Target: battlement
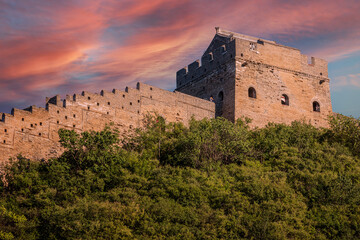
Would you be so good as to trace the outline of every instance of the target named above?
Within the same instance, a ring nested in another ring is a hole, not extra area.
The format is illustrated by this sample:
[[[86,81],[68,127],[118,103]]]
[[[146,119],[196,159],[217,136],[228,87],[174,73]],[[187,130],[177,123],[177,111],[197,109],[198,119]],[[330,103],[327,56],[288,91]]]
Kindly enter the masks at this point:
[[[186,67],[179,70],[176,75],[176,80],[177,88],[182,87],[191,82],[210,73],[216,69],[220,66],[230,61],[235,59],[235,45],[233,41],[232,42],[226,43],[215,49],[209,52],[205,52],[201,58],[201,63],[199,59],[193,62]]]
[[[274,41],[264,39],[245,35],[217,28],[216,29],[216,34],[210,45],[201,58],[201,64],[199,59],[179,70],[176,74],[176,80],[177,88],[181,88],[190,83],[195,82],[199,79],[204,77],[220,68],[225,63],[230,61],[237,62],[253,62],[257,64],[261,64],[275,68],[279,68],[303,74],[315,76],[318,78],[328,78],[327,62],[323,59],[312,57],[302,54],[299,49],[294,48],[278,44]]]
[[[51,104],[58,105],[56,106],[60,106],[64,103],[63,102],[60,97],[60,95],[56,95],[56,96],[49,98],[50,97],[46,97],[46,105]]]
[[[63,151],[59,143],[58,129],[71,129],[77,132],[93,130],[100,131],[108,124],[125,134],[132,128],[142,126],[144,115],[156,112],[170,122],[181,122],[187,125],[191,118],[200,119],[221,116],[233,121],[239,118],[246,117],[253,119],[252,126],[261,127],[270,122],[290,124],[293,120],[305,120],[319,127],[327,127],[327,116],[332,113],[327,64],[325,60],[304,55],[298,49],[281,45],[273,41],[232,32],[216,27],[216,34],[201,58],[176,72],[176,90],[171,92],[142,83],[137,83],[136,88],[127,87],[123,90],[115,89],[111,91],[102,90],[98,93],[83,91],[79,94],[67,95],[64,100],[58,95],[46,98],[46,108],[39,108],[33,105],[23,109],[12,109],[11,114],[2,113],[0,124],[0,163],[20,153],[34,160],[59,156]]]
[[[261,127],[269,122],[290,123],[295,120],[306,120],[317,126],[327,126],[327,116],[332,113],[329,85],[327,62],[322,59],[305,55],[298,49],[282,45],[270,40],[254,37],[216,28],[216,34],[202,56],[201,61],[197,60],[176,73],[177,85],[176,90],[185,93],[204,99],[210,99],[216,103],[216,116],[221,116],[233,121],[244,116],[253,119],[253,126]],[[280,99],[288,99],[283,101]]]
[[[216,35],[222,36],[228,38],[233,38],[240,39],[251,42],[258,43],[262,43],[264,42],[274,44],[278,44],[274,41],[263,39],[259,39],[261,38],[251,36],[238,33],[226,30],[219,27],[215,27],[216,33]]]
[[[106,124],[111,124],[125,134],[129,128],[137,127],[141,126],[144,115],[155,112],[163,116],[167,121],[187,123],[193,115],[196,119],[213,118],[215,109],[214,103],[200,99],[178,92],[171,92],[142,83],[138,83],[136,88],[125,87],[125,91],[114,89],[110,92],[103,90],[99,93],[94,93],[83,91],[79,94],[67,95],[65,99],[61,99],[60,95],[46,98],[46,108],[39,108],[35,106],[30,106],[24,109],[12,109],[11,114],[3,113],[0,124],[0,162],[4,161],[10,157],[21,153],[25,156],[34,159],[40,159],[58,156],[63,151],[58,142],[59,138],[57,133],[60,128],[71,129],[79,132],[90,130],[102,130]]]

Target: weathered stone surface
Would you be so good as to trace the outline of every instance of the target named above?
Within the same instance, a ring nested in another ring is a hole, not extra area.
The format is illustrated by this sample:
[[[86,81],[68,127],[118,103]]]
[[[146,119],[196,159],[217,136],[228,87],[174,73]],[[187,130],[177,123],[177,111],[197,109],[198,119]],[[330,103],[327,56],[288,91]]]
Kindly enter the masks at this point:
[[[67,96],[65,100],[61,100],[59,96],[51,98],[47,98],[47,104],[46,109],[31,106],[25,110],[13,109],[12,114],[2,114],[2,120],[0,123],[0,163],[21,153],[24,156],[35,160],[46,159],[58,156],[64,151],[58,142],[59,138],[58,133],[59,128],[73,129],[79,132],[90,130],[102,130],[106,125],[111,123],[120,130],[124,134],[129,128],[141,126],[144,115],[155,112],[164,117],[167,121],[174,122],[182,122],[186,125],[192,116],[198,119],[215,117],[215,107],[214,103],[178,92],[171,92],[138,82],[137,89],[126,88],[125,92],[118,90],[114,90],[110,92],[103,91],[99,94],[85,92],[71,96]]]
[[[327,117],[332,113],[327,66],[327,61],[304,55],[297,49],[280,45],[273,41],[266,40],[227,31],[217,28],[217,33],[202,57],[201,62],[197,60],[177,72],[176,77],[177,88],[175,92],[170,92],[138,82],[137,89],[128,88],[124,91],[115,89],[111,92],[102,91],[98,94],[84,92],[67,97],[62,101],[58,95],[47,99],[46,109],[33,106],[23,110],[14,109],[11,114],[2,114],[2,120],[0,124],[0,162],[4,162],[10,157],[15,156],[20,153],[29,158],[36,160],[59,156],[63,151],[58,143],[59,137],[57,132],[60,128],[73,129],[79,132],[90,130],[102,130],[106,124],[112,124],[125,134],[128,129],[141,126],[144,115],[155,111],[170,122],[182,122],[186,125],[192,116],[198,119],[222,116],[232,121],[242,117],[249,117],[253,119],[252,127],[263,127],[269,122],[284,123],[288,124],[295,120],[305,120],[318,127],[328,127]],[[283,94],[287,95],[290,105],[282,105],[281,98]],[[255,88],[257,98],[249,97],[249,88]],[[314,111],[313,102],[319,103],[320,111]]]
[[[252,126],[263,127],[269,122],[282,123],[288,124],[295,120],[303,120],[319,127],[328,127],[327,117],[332,113],[327,66],[327,61],[313,57],[309,58],[297,49],[277,44],[276,42],[243,35],[217,28],[217,33],[202,57],[202,63],[196,69],[192,65],[177,72],[177,90],[200,98],[207,99],[213,97],[216,104],[216,116],[222,116],[232,121],[242,117],[248,117],[252,119]],[[283,94],[288,95],[289,105],[283,105],[280,100]],[[256,92],[256,98],[249,97],[249,88],[254,88]],[[320,112],[313,110],[314,101],[320,104]]]

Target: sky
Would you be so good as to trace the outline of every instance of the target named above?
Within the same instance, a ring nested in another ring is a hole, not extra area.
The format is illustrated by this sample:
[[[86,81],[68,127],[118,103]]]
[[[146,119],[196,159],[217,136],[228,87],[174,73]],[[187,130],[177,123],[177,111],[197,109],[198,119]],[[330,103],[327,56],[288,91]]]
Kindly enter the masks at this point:
[[[138,81],[169,90],[174,90],[176,71],[201,57],[215,34],[214,26],[244,34],[274,40],[278,43],[300,49],[302,53],[328,60],[331,97],[334,111],[349,116],[360,117],[360,0],[251,0],[80,0],[0,0],[0,112],[10,112],[12,107],[23,108],[31,105],[44,106],[45,98],[59,94],[63,97],[84,91],[98,92],[102,90],[123,89],[127,86],[134,87]]]

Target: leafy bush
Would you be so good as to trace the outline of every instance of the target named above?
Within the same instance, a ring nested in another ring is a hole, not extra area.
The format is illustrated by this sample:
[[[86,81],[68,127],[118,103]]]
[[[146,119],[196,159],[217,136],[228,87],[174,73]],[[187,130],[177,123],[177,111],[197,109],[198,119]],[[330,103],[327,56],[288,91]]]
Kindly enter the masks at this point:
[[[295,122],[290,126],[279,124],[269,124],[266,128],[250,130],[245,119],[233,123],[221,118],[197,121],[191,120],[188,127],[178,123],[167,123],[160,117],[146,118],[145,129],[136,129],[132,135],[119,139],[119,133],[108,128],[100,132],[85,132],[80,134],[67,130],[59,130],[60,142],[67,149],[61,157],[41,162],[31,161],[20,156],[6,165],[1,171],[0,194],[0,239],[242,239],[360,239],[360,204],[359,121],[338,115],[330,120],[331,129],[318,129],[305,123]]]

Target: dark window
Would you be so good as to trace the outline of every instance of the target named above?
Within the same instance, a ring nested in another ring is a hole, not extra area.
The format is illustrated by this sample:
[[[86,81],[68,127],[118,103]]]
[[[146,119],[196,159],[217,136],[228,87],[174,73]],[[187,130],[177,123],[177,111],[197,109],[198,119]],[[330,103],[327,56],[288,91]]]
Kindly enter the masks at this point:
[[[24,118],[22,118],[22,121],[24,121]]]
[[[91,100],[91,97],[88,97],[88,100]]]
[[[320,112],[320,104],[318,102],[314,101],[313,104],[313,111],[318,112]]]
[[[7,132],[7,129],[4,129],[5,132]]]
[[[33,124],[30,124],[31,127],[33,127]]]
[[[73,114],[73,117],[76,118],[76,116],[77,115]]]
[[[210,60],[208,61],[213,61],[214,60],[213,55],[212,53],[209,53],[208,59]]]
[[[6,140],[3,140],[3,143],[6,143]]]
[[[123,98],[125,98],[125,94],[123,94]]]
[[[73,125],[74,129],[76,126],[77,125]]]
[[[223,54],[227,52],[226,47],[224,44],[222,47],[221,45],[221,53],[223,53]]]
[[[57,110],[58,115],[59,114],[59,110]]]
[[[24,130],[22,127],[21,131],[23,132]]]
[[[41,136],[41,133],[39,133],[39,136]]]
[[[251,86],[248,90],[248,96],[251,98],[256,98],[256,90],[252,87]]]
[[[110,105],[110,102],[106,103],[109,105]]]
[[[220,91],[218,95],[218,97],[219,101],[223,101],[224,96],[223,91]]]
[[[99,103],[97,103],[97,106],[99,106]]]
[[[132,105],[132,102],[130,102],[130,105]]]
[[[153,90],[151,86],[150,89],[151,90]]]
[[[90,110],[90,106],[88,106],[88,110]]]
[[[284,105],[289,105],[289,99],[287,95],[285,94],[284,93],[281,97],[281,104]]]
[[[42,122],[38,123],[41,125],[39,126],[42,126]]]
[[[67,115],[66,117],[65,115],[65,119],[68,119]]]
[[[57,121],[57,124],[59,124],[59,121]]]

